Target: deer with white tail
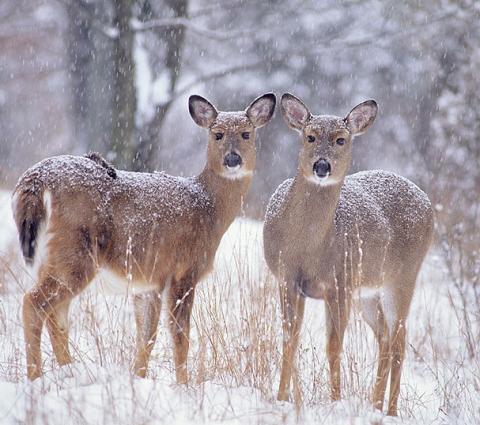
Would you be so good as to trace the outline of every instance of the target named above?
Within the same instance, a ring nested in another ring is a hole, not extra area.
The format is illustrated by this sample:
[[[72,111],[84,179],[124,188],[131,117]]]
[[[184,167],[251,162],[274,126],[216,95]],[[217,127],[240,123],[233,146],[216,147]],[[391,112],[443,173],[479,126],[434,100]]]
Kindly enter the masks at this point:
[[[289,127],[299,132],[302,137],[296,176],[283,182],[271,197],[267,210],[264,228],[264,247],[267,264],[279,282],[283,321],[283,358],[278,396],[278,400],[288,400],[296,350],[298,346],[306,298],[324,299],[325,303],[327,341],[326,348],[330,374],[331,398],[338,401],[341,393],[340,358],[353,295],[358,295],[364,319],[373,330],[379,346],[378,365],[372,399],[374,406],[382,410],[389,373],[391,375],[388,414],[396,416],[402,366],[405,351],[406,323],[418,273],[431,243],[434,231],[434,216],[428,196],[409,180],[389,172],[381,171],[366,171],[346,176],[351,163],[353,138],[367,131],[374,121],[378,108],[375,101],[369,100],[358,105],[344,118],[333,116],[313,115],[301,100],[288,93],[282,96],[281,105],[282,114]]]
[[[135,373],[144,378],[156,335],[164,292],[173,344],[177,383],[186,383],[190,320],[196,285],[211,269],[220,240],[240,209],[250,184],[255,166],[256,152],[255,144],[256,130],[271,120],[275,107],[275,96],[270,93],[257,98],[242,112],[220,112],[207,100],[199,96],[190,96],[189,110],[194,122],[209,131],[206,166],[198,176],[187,178],[174,177],[163,173],[139,173],[116,170],[96,153],[85,157],[61,156],[45,159],[25,172],[16,186],[13,197],[13,208],[24,258],[33,268],[34,286],[24,295],[23,312],[28,379],[34,380],[42,374],[40,341],[43,325],[46,324],[57,360],[62,365],[72,362],[68,344],[68,311],[72,299],[85,289],[99,271],[105,272],[116,281],[126,282],[135,292],[134,307],[137,330]]]

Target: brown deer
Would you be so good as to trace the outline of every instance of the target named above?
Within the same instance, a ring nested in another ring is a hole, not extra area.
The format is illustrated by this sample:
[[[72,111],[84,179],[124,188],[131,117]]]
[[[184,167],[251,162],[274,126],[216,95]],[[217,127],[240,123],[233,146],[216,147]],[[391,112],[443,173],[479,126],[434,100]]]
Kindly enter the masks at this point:
[[[279,283],[283,320],[283,358],[278,396],[278,400],[289,400],[290,384],[303,316],[306,297],[325,300],[327,340],[326,348],[330,371],[331,397],[334,401],[340,398],[340,356],[353,293],[359,292],[363,316],[374,332],[379,345],[379,360],[373,395],[374,406],[382,410],[388,375],[391,370],[390,393],[388,415],[396,415],[402,364],[404,358],[406,331],[406,321],[419,270],[431,243],[434,229],[433,212],[427,195],[411,182],[390,172],[380,171],[364,171],[345,177],[351,163],[353,138],[367,131],[373,122],[378,109],[375,101],[369,100],[358,105],[345,118],[312,115],[302,101],[288,93],[282,96],[281,105],[282,114],[288,126],[301,134],[301,145],[296,175],[279,186],[271,198],[267,210],[264,228],[264,246],[266,261]]]
[[[189,111],[195,123],[209,130],[206,166],[198,176],[189,178],[172,177],[164,173],[140,173],[115,170],[97,154],[87,157],[61,156],[45,159],[25,172],[16,186],[13,197],[13,209],[25,262],[34,266],[36,284],[24,295],[23,314],[27,359],[27,376],[32,380],[41,375],[40,340],[44,321],[47,326],[55,355],[61,365],[71,362],[68,344],[68,312],[70,303],[92,280],[99,271],[106,271],[112,276],[127,282],[135,290],[142,291],[133,298],[137,330],[135,374],[144,377],[155,340],[160,311],[161,295],[165,288],[170,320],[177,383],[186,383],[190,320],[196,284],[211,270],[217,248],[223,235],[239,211],[250,184],[255,165],[256,153],[255,143],[256,129],[265,125],[272,118],[276,101],[274,94],[269,93],[257,98],[243,112],[218,112],[210,102],[199,96],[189,97]]]

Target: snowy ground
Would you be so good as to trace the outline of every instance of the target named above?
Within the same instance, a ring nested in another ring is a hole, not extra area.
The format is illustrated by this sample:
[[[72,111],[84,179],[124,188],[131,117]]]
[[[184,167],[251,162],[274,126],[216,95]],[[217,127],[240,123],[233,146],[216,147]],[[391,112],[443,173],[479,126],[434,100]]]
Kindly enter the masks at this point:
[[[464,335],[468,330],[468,313],[458,304],[438,258],[431,254],[421,276],[409,320],[409,341],[399,404],[400,418],[389,418],[372,409],[368,401],[375,369],[376,343],[357,312],[352,316],[345,344],[342,367],[343,401],[330,403],[325,353],[323,302],[312,300],[308,301],[298,362],[302,403],[280,403],[274,400],[279,377],[281,330],[276,285],[264,266],[261,243],[261,224],[243,219],[234,222],[221,244],[214,273],[200,285],[194,310],[191,347],[189,359],[190,383],[187,388],[175,385],[168,332],[162,322],[146,380],[137,378],[130,373],[135,331],[129,295],[106,295],[99,284],[82,295],[74,304],[70,314],[72,352],[75,358],[74,365],[59,368],[53,358],[46,333],[42,341],[45,376],[33,383],[26,382],[23,340],[20,311],[23,291],[31,285],[31,280],[22,270],[10,208],[9,194],[0,192],[0,424],[30,423],[49,424],[83,423],[106,424],[196,424],[211,423],[234,424],[323,423],[327,424],[434,423],[476,424],[480,415],[480,364],[468,357]]]

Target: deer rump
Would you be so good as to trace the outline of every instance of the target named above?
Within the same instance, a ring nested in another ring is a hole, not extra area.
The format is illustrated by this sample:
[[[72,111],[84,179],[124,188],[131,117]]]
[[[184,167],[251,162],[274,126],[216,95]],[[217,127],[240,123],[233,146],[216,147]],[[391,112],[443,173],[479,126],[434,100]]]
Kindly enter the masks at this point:
[[[182,275],[194,255],[215,249],[215,242],[204,236],[212,230],[213,214],[204,214],[212,208],[212,201],[200,185],[192,179],[175,177],[162,173],[133,173],[115,170],[101,157],[60,156],[46,159],[30,169],[21,177],[13,194],[13,208],[23,255],[28,266],[33,267],[35,273],[48,254],[48,244],[57,241],[80,246],[82,252],[88,252],[99,267],[106,265],[115,275],[140,282],[142,286],[151,286],[154,280],[164,280],[169,276],[155,276],[158,268],[168,269],[175,275]],[[212,264],[200,264],[198,272],[207,273]],[[197,258],[205,258],[204,254]]]

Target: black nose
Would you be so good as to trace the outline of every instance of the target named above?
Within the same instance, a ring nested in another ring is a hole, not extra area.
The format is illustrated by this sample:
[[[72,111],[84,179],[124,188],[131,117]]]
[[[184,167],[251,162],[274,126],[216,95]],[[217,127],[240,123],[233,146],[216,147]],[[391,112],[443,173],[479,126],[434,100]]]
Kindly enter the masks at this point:
[[[319,159],[313,166],[313,170],[318,177],[322,178],[326,177],[330,174],[331,170],[331,166],[329,162],[327,160],[323,159]]]
[[[237,153],[231,152],[225,156],[224,161],[224,165],[231,168],[241,165],[242,161],[242,158]]]

